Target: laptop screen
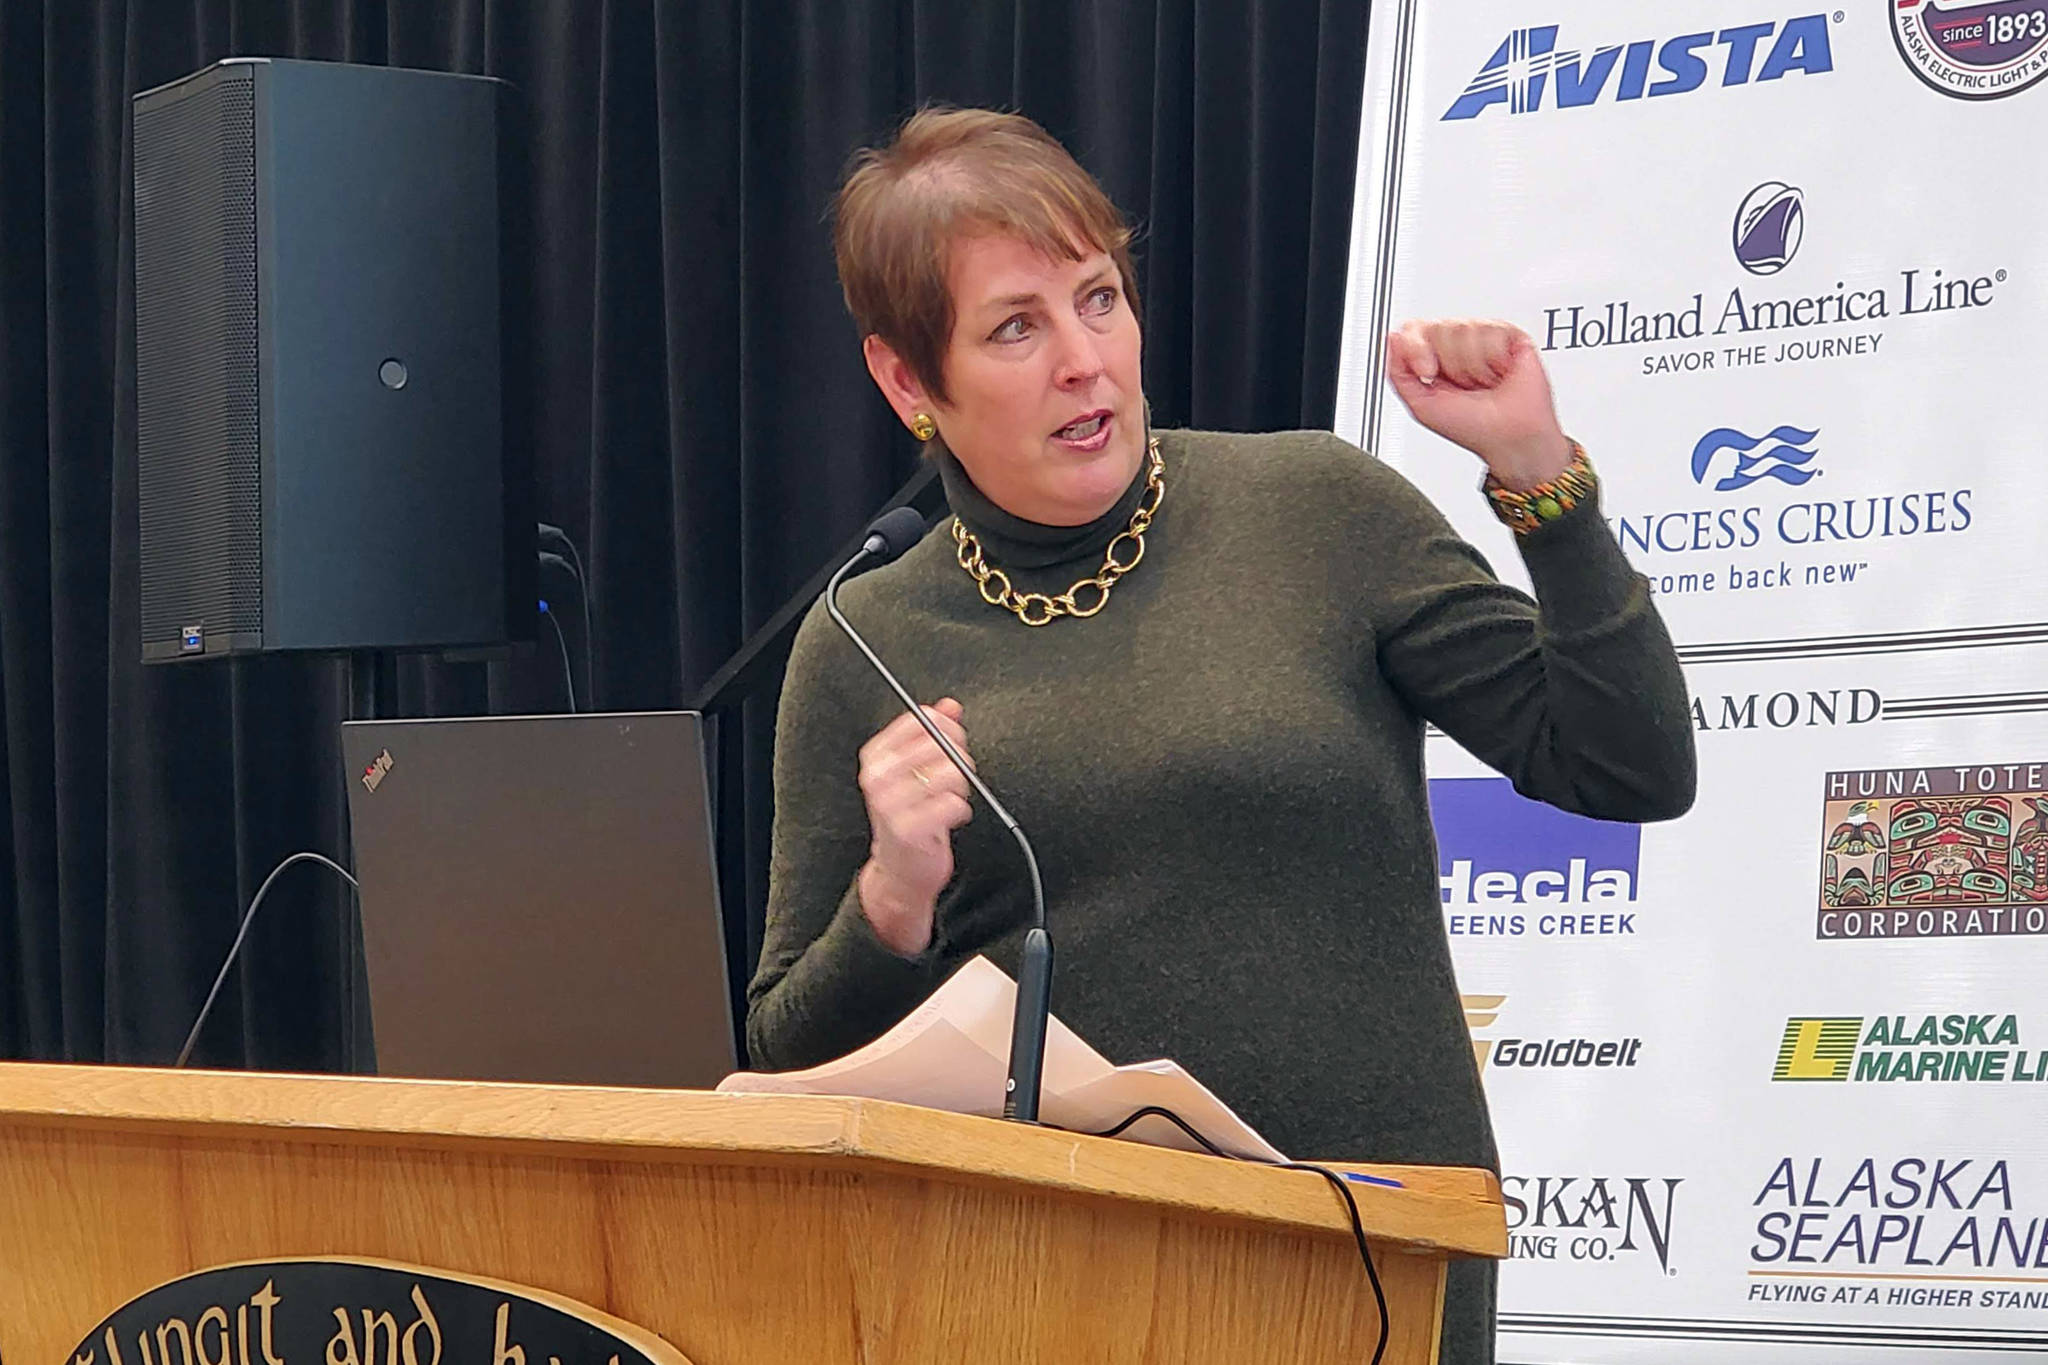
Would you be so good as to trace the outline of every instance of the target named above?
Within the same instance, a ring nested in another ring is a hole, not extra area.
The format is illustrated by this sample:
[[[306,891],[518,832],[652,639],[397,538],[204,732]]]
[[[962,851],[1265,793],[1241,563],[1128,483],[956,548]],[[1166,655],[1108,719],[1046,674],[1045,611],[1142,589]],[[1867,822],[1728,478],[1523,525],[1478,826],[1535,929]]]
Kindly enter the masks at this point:
[[[385,1075],[644,1086],[709,1087],[735,1068],[735,1039],[708,807],[700,716],[694,712],[347,722],[343,739],[378,1069]]]

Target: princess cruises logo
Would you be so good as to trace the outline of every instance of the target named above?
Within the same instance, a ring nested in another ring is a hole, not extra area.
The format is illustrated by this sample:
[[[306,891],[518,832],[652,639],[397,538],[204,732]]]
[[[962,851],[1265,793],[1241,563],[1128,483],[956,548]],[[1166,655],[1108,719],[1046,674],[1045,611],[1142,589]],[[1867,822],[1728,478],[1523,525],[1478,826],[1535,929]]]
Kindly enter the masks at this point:
[[[1810,464],[1817,452],[1812,447],[1819,432],[1788,425],[1780,425],[1758,438],[1733,428],[1721,427],[1707,433],[1694,446],[1690,466],[1694,482],[1704,484],[1719,464],[1728,471],[1712,485],[1716,492],[1736,491],[1767,478],[1794,486],[1802,485],[1821,472]],[[1725,454],[1733,456],[1732,468],[1722,458]]]

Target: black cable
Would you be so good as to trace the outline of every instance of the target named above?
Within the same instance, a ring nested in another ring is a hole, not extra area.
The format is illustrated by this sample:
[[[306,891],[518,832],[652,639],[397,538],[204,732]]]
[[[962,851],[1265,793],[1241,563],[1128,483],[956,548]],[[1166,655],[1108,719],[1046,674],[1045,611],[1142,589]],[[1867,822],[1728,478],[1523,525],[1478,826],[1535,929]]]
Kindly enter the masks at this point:
[[[564,534],[559,541],[582,591],[585,581],[584,569],[580,557],[572,541]],[[584,591],[584,605],[587,618],[588,611],[587,591]]]
[[[577,702],[574,678],[564,632],[546,600],[542,599],[540,603],[542,616],[549,622],[556,636],[564,670],[565,682],[567,688],[569,709],[571,713],[576,713],[579,709]]]
[[[357,879],[338,863],[322,854],[314,852],[299,852],[288,856],[276,865],[260,885],[240,923],[237,934],[174,1064],[181,1069],[186,1064],[228,974],[237,959],[257,909],[276,880],[289,866],[301,861],[314,861],[324,864],[339,874],[354,888],[360,890]]]
[[[1340,1172],[1314,1163],[1279,1163],[1278,1169],[1306,1171],[1320,1175],[1336,1189],[1344,1202],[1356,1244],[1367,1271],[1380,1319],[1379,1335],[1371,1360],[1371,1365],[1380,1365],[1388,1342],[1390,1326],[1386,1298],[1371,1255],[1354,1195],[1348,1182]]]
[[[1335,1188],[1345,1204],[1352,1232],[1375,1298],[1380,1320],[1379,1336],[1371,1359],[1372,1365],[1380,1365],[1388,1342],[1390,1327],[1386,1298],[1371,1254],[1354,1194],[1343,1173],[1315,1163],[1289,1162],[1277,1163],[1235,1155],[1220,1149],[1175,1112],[1158,1106],[1146,1106],[1135,1111],[1109,1129],[1080,1135],[1116,1138],[1144,1117],[1158,1117],[1169,1121],[1211,1154],[1226,1159],[1265,1165],[1280,1169],[1312,1172],[1321,1176]]]
[[[580,559],[576,554],[573,544],[569,544],[570,560],[578,589],[585,643],[585,695],[591,696],[595,710],[594,654],[594,625],[591,614],[589,594]]]
[[[582,614],[586,649],[586,695],[594,696],[594,631],[586,572],[575,544],[561,527],[543,522],[537,524],[537,543],[542,552],[552,552],[562,557],[565,566],[576,582]]]

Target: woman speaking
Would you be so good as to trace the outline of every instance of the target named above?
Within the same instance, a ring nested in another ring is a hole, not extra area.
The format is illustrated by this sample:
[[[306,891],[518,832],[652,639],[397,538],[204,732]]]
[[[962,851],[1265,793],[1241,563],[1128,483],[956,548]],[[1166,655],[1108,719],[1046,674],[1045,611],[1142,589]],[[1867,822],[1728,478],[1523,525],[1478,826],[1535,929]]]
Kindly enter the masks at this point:
[[[1059,1016],[1116,1062],[1171,1054],[1284,1150],[1324,1159],[1498,1166],[1445,933],[1423,764],[1424,724],[1433,723],[1532,797],[1599,819],[1675,818],[1693,800],[1694,754],[1682,674],[1649,594],[1602,521],[1587,455],[1560,430],[1540,358],[1526,335],[1501,322],[1413,322],[1389,340],[1390,381],[1417,421],[1484,463],[1484,495],[1515,532],[1537,599],[1502,585],[1427,500],[1393,471],[1328,433],[1231,434],[1150,429],[1140,380],[1141,332],[1125,223],[1098,185],[1034,122],[992,111],[927,109],[855,164],[836,201],[837,267],[875,384],[938,466],[955,517],[897,561],[847,584],[840,604],[1034,837],[1060,953],[1054,1000]],[[1010,966],[1033,907],[1015,848],[992,817],[974,821],[967,783],[817,609],[798,632],[780,702],[768,919],[746,1025],[756,1066],[800,1068],[843,1054],[886,1031],[978,952]],[[1492,1266],[1454,1265],[1442,1360],[1464,1365],[1492,1360]]]

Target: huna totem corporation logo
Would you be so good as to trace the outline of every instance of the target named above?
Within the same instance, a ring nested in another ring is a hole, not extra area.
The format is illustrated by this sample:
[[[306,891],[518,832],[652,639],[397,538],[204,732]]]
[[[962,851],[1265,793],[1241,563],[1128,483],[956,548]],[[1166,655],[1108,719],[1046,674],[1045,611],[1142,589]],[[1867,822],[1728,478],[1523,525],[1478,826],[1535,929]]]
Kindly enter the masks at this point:
[[[2032,762],[1828,773],[1823,817],[1818,932],[1819,938],[1916,938],[2048,933],[2048,764]]]
[[[2048,73],[2048,0],[1993,0],[1989,3],[1960,3],[1956,0],[1884,0],[1899,53],[1924,84],[1954,98],[1980,101],[2012,96],[2041,82]]]
[[[1772,181],[1757,186],[1741,201],[1733,225],[1733,247],[1738,262],[1750,273],[1760,275],[1776,274],[1792,261],[1803,239],[1804,213],[1803,194],[1798,188]]]

